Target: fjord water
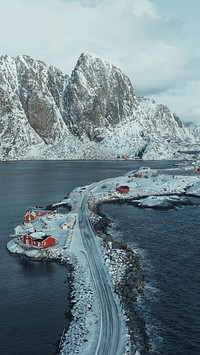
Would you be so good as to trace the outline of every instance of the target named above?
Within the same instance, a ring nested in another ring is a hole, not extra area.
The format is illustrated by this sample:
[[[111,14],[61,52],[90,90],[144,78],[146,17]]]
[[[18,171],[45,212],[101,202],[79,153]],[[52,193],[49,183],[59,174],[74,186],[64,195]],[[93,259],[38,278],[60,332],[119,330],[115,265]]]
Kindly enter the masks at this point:
[[[107,215],[114,221],[115,221],[111,230],[118,240],[128,243],[138,254],[143,267],[147,282],[147,288],[144,295],[140,297],[139,301],[138,310],[141,316],[145,321],[147,330],[150,336],[151,342],[151,354],[176,355],[196,355],[200,354],[200,275],[200,237],[199,228],[200,206],[187,206],[174,210],[162,211],[149,209],[140,209],[131,205],[125,204],[120,205],[106,204],[101,207],[101,212]],[[200,203],[199,199],[194,199],[194,202]]]
[[[7,355],[53,355],[56,349],[54,344],[62,333],[63,328],[67,326],[67,320],[64,314],[68,307],[67,297],[69,288],[66,282],[67,276],[67,270],[64,266],[51,262],[31,261],[23,258],[11,256],[6,249],[6,245],[10,238],[9,234],[13,234],[15,226],[23,222],[23,217],[28,206],[44,206],[59,201],[74,188],[83,185],[106,178],[123,174],[127,171],[139,166],[139,162],[134,164],[130,162],[101,162],[33,161],[25,162],[0,162],[0,209],[1,213],[0,220],[0,354]]]
[[[23,258],[11,256],[6,249],[6,244],[15,226],[23,222],[23,216],[28,206],[43,206],[59,201],[75,187],[84,185],[94,181],[121,175],[144,164],[153,167],[171,167],[174,162],[108,161],[103,162],[97,161],[84,162],[74,161],[32,161],[28,162],[0,162],[0,203],[1,207],[0,232],[0,354],[11,355],[53,355],[56,349],[53,343],[58,340],[63,328],[67,326],[67,320],[64,314],[68,307],[67,297],[69,288],[66,282],[67,270],[64,266],[51,262],[35,262]],[[199,209],[192,206],[173,211],[164,212],[149,210],[139,210],[133,206],[123,205],[108,205],[102,208],[117,221],[115,233],[140,251],[141,260],[149,281],[149,289],[140,301],[141,315],[145,317],[146,323],[156,345],[155,353],[167,355],[171,354],[190,355],[200,354],[199,337],[198,332],[200,328],[199,301],[200,297],[199,268]],[[163,343],[159,342],[162,337]]]

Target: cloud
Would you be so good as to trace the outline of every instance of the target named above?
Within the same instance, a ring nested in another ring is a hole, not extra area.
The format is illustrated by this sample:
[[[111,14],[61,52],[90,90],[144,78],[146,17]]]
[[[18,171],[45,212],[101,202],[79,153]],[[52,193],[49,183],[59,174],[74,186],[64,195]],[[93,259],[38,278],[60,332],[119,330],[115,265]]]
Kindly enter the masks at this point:
[[[25,54],[31,55],[33,58],[43,60],[49,65],[53,65],[70,75],[81,52],[88,51],[100,56],[120,68],[131,80],[137,94],[149,95],[155,93],[161,94],[187,85],[188,81],[197,79],[194,74],[194,63],[193,52],[195,48],[186,47],[190,40],[184,31],[184,21],[173,16],[165,16],[160,13],[158,8],[153,0],[7,0],[1,5],[0,46],[2,53],[14,56]],[[200,74],[198,69],[198,80]],[[195,65],[197,66],[197,59]]]
[[[105,0],[60,0],[67,3],[70,3],[77,2],[86,7],[95,7],[99,5],[101,3],[103,3],[107,1]]]
[[[82,51],[90,51],[99,55],[119,66],[128,73],[132,61],[138,72],[156,69],[160,62],[159,56],[163,55],[165,51],[167,55],[166,60],[177,58],[177,54],[173,55],[173,49],[176,54],[178,50],[161,41],[161,33],[171,32],[171,22],[167,24],[158,16],[155,6],[148,0],[107,0],[96,1],[84,0],[80,1],[76,0],[7,0],[2,7],[1,14],[1,28],[5,35],[1,39],[1,48],[15,55],[23,53],[30,54],[37,58],[41,57],[56,65],[60,63],[62,66],[61,70],[69,70],[70,65],[74,59],[78,57]],[[157,59],[154,66],[150,62],[150,56]]]

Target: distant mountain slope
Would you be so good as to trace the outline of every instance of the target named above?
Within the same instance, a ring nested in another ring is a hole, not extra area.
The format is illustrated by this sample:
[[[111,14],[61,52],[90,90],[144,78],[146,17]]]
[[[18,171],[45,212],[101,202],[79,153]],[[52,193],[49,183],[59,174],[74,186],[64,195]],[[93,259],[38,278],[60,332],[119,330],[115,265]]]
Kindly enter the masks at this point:
[[[191,133],[197,137],[200,137],[200,124],[199,124],[192,122],[189,122],[185,123],[185,128],[186,126],[190,133]]]
[[[179,118],[170,112],[166,106],[156,104],[152,100],[136,97],[134,90],[130,81],[120,70],[97,56],[87,53],[82,53],[70,77],[52,66],[48,67],[41,61],[35,60],[28,56],[20,56],[13,58],[6,55],[0,58],[0,160],[29,159],[112,159],[118,156],[127,155],[132,158],[136,156],[142,156],[149,159],[153,158],[157,159],[179,157],[178,151],[187,144],[193,144],[200,139],[183,126]]]

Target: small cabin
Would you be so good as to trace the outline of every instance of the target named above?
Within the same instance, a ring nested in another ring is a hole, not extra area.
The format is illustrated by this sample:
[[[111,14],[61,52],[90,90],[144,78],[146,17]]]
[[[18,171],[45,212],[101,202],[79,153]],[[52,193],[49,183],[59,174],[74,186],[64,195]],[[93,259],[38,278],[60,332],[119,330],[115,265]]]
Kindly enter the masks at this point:
[[[65,230],[68,229],[69,229],[70,225],[69,227],[69,224],[65,223],[60,226],[60,227]]]
[[[33,232],[35,233],[25,235],[21,237],[21,240],[24,245],[28,245],[39,248],[43,249],[57,245],[56,244],[56,238],[53,237],[42,232]]]
[[[34,212],[30,212],[26,213],[26,215],[24,217],[24,219],[26,222],[30,222],[35,220],[36,218],[36,213]]]
[[[117,192],[122,193],[128,193],[130,190],[129,186],[122,186],[122,185],[116,188],[116,190]]]

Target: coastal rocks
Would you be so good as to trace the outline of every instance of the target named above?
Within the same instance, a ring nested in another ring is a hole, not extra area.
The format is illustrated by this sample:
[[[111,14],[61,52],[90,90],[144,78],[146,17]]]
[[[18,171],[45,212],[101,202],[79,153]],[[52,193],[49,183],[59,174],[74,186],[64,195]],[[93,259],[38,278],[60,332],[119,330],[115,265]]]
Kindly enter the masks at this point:
[[[143,355],[149,354],[148,339],[145,329],[144,323],[139,317],[135,308],[135,303],[139,294],[143,293],[145,286],[144,276],[137,256],[133,250],[127,248],[126,244],[122,243],[107,241],[105,235],[102,244],[105,262],[113,281],[115,291],[120,299],[126,317],[126,321],[128,328],[129,346],[129,350],[127,350],[127,354],[136,354],[138,350]]]
[[[183,206],[188,205],[192,205],[192,201],[189,199],[185,197],[176,195],[172,195],[170,196],[150,196],[132,201],[131,203],[138,207],[143,208],[163,209],[172,209]]]
[[[126,244],[115,242],[108,242],[105,238],[102,243],[104,254],[105,262],[109,269],[109,271],[112,276],[113,283],[115,287],[115,291],[124,297],[126,301],[131,302],[135,301],[139,293],[143,292],[145,286],[145,282],[143,273],[139,264],[138,258],[136,254],[133,250],[127,248]]]
[[[197,183],[193,184],[193,186],[189,187],[186,192],[187,195],[197,196],[200,197],[200,182],[195,182]]]

